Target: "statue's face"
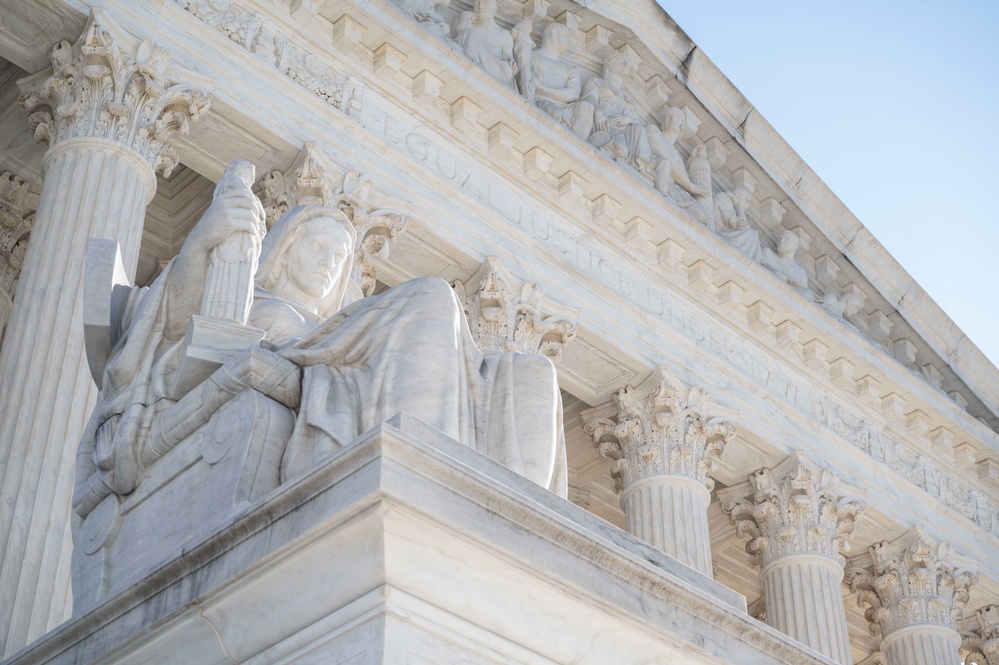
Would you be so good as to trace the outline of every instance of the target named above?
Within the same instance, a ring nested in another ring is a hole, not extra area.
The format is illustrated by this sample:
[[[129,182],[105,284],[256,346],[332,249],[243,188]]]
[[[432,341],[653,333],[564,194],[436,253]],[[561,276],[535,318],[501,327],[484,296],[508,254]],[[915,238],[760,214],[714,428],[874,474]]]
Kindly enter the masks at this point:
[[[473,9],[474,13],[481,17],[491,18],[494,17],[497,11],[497,4],[496,0],[475,0]]]
[[[605,64],[604,71],[604,79],[614,83],[620,83],[628,76],[630,68],[628,62],[623,58],[614,58]]]
[[[566,51],[568,46],[568,34],[566,30],[561,29],[560,24],[554,23],[548,27],[543,34],[543,41],[548,41],[552,50],[559,55],[563,55]]]
[[[345,229],[334,220],[314,220],[309,223],[309,228],[288,248],[286,268],[289,279],[302,294],[318,301],[330,294],[344,269],[345,261],[351,250],[350,239]]]
[[[796,236],[789,232],[785,232],[780,238],[778,242],[778,252],[784,254],[790,254],[795,252],[798,247],[798,241]]]

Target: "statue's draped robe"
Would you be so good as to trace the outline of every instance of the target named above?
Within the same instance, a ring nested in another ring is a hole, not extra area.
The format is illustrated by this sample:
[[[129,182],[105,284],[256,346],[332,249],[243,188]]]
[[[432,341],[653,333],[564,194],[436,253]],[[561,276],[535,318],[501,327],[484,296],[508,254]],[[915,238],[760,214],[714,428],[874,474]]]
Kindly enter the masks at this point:
[[[462,16],[456,34],[455,40],[468,58],[506,86],[517,90],[512,61],[512,38],[507,31],[494,24],[488,27],[479,27],[474,25],[472,12],[465,12]]]
[[[561,422],[561,404],[552,364],[543,355],[507,353],[483,354],[474,344],[459,303],[447,283],[432,277],[404,283],[379,295],[357,301],[325,321],[311,321],[307,327],[319,326],[294,343],[275,351],[303,368],[302,398],[296,425],[282,460],[281,481],[305,472],[331,452],[352,441],[360,434],[403,410],[558,494],[566,496],[565,448]],[[86,514],[100,498],[112,492],[125,495],[136,488],[144,467],[144,449],[153,418],[174,403],[165,396],[180,359],[181,342],[165,339],[165,280],[163,275],[146,294],[135,293],[126,335],[108,366],[97,406],[79,450],[75,507],[80,514]],[[282,307],[290,320],[309,315],[294,304],[258,291],[253,307],[267,316],[251,316],[250,325],[267,318],[286,340],[290,330],[281,327]]]

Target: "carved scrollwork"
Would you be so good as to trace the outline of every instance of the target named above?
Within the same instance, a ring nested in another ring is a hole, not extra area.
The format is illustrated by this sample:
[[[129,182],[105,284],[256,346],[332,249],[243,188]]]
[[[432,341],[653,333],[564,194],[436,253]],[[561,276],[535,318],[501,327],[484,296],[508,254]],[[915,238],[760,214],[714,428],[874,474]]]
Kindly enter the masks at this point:
[[[712,489],[715,482],[708,476],[728,443],[734,438],[737,428],[735,422],[722,418],[711,418],[707,415],[708,393],[696,385],[684,391],[668,367],[661,366],[639,387],[625,386],[614,397],[614,416],[585,418],[584,429],[590,435],[604,457],[615,460],[612,472],[619,492],[639,479],[659,475],[675,475],[693,479]]]
[[[148,40],[142,41],[134,51],[125,47],[115,34],[109,19],[99,10],[95,10],[87,27],[80,39],[72,45],[65,41],[56,44],[51,51],[52,70],[46,77],[31,79],[19,98],[37,141],[45,141],[52,145],[77,137],[102,138],[117,142],[138,152],[157,170],[168,176],[178,162],[177,154],[165,142],[175,133],[186,134],[192,121],[207,111],[210,103],[209,92],[191,84],[171,84],[165,73],[169,58],[167,51]]]
[[[348,115],[358,115],[363,87],[359,80],[339,73],[335,68],[300,46],[269,25],[263,17],[229,0],[174,0],[179,6],[227,37],[258,58],[277,68],[280,72],[308,90],[328,104]]]

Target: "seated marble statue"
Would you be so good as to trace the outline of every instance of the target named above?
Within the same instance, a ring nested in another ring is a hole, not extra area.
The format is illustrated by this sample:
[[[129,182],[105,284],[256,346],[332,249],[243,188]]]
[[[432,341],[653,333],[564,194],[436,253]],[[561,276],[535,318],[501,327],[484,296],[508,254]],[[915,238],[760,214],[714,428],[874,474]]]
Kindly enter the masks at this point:
[[[768,248],[763,249],[762,264],[780,279],[789,285],[809,295],[807,274],[796,258],[796,253],[800,245],[800,237],[792,231],[784,231],[779,238],[776,253]]]
[[[635,73],[636,68],[630,57],[620,51],[608,56],[603,67],[603,77],[590,80],[584,89],[583,98],[591,101],[595,105],[594,120],[594,130],[588,138],[590,144],[612,156],[615,160],[629,165],[648,178],[654,178],[654,159],[645,123],[630,97],[624,90],[625,80]]]
[[[533,56],[536,104],[543,111],[566,127],[581,139],[586,140],[592,132],[594,120],[594,102],[581,98],[582,89],[579,68],[573,63],[563,57],[569,45],[571,33],[568,27],[562,24],[552,22],[544,29],[541,47]]]
[[[309,471],[326,456],[402,410],[561,495],[566,493],[565,461],[559,395],[552,363],[541,354],[483,353],[474,344],[461,307],[449,285],[437,278],[418,278],[339,309],[351,272],[354,230],[341,211],[317,206],[299,206],[289,211],[263,236],[247,324],[267,333],[256,353],[271,353],[301,368],[301,396],[294,429],[281,457],[280,482]],[[185,335],[203,298],[212,250],[236,234],[258,232],[264,210],[248,187],[233,187],[219,193],[172,262],[148,289],[132,288],[121,322],[123,333],[108,362],[97,403],[79,449],[74,508],[83,517],[107,495],[134,492],[151,460],[149,434],[183,396],[170,392],[183,360]]]
[[[758,263],[762,261],[763,253],[758,231],[749,227],[746,216],[751,197],[749,192],[741,188],[731,192],[725,191],[714,195],[714,219],[715,229],[718,234],[741,253],[752,260]]]
[[[473,11],[465,11],[459,17],[456,29],[455,41],[470,60],[505,85],[515,90],[518,88],[515,77],[517,70],[513,54],[514,45],[511,33],[497,24],[495,18],[497,11],[497,0],[474,0]]]

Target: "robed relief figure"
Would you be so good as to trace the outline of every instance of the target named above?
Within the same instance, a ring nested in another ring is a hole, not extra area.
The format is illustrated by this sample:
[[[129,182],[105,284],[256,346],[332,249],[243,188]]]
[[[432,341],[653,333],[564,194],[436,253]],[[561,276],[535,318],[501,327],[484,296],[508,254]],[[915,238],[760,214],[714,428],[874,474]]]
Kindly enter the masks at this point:
[[[339,308],[349,281],[355,229],[340,211],[319,206],[299,206],[287,212],[263,238],[247,326],[266,332],[255,352],[271,353],[301,368],[301,397],[294,430],[282,454],[281,482],[313,469],[326,456],[402,410],[563,496],[567,491],[560,400],[552,363],[540,354],[484,353],[475,346],[454,291],[439,278],[419,278]],[[184,355],[184,337],[202,299],[212,251],[235,234],[259,233],[264,209],[248,187],[234,187],[219,194],[187,238],[179,254],[148,289],[133,288],[127,297],[120,323],[123,332],[107,364],[97,404],[79,450],[74,508],[83,517],[108,494],[125,495],[135,490],[149,461],[149,433],[183,396],[171,391]]]

